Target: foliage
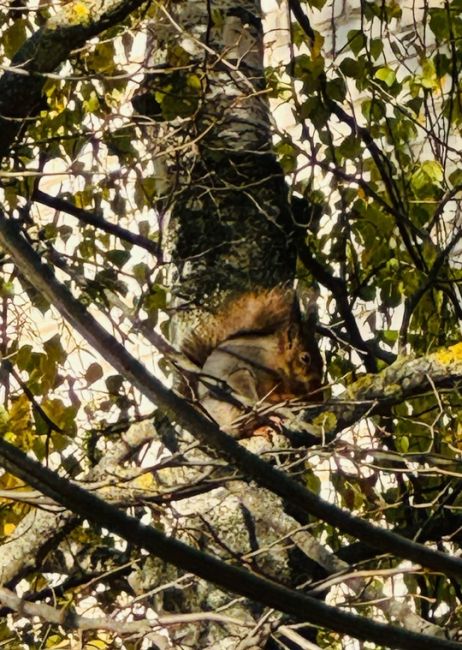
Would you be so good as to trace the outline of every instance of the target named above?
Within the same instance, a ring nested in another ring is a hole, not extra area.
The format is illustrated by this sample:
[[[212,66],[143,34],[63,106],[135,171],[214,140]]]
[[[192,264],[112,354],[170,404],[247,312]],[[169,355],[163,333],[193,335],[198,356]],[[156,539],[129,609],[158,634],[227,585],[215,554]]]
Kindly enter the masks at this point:
[[[297,280],[302,295],[317,292],[327,382],[333,395],[367,373],[381,371],[402,354],[422,355],[459,343],[462,311],[460,130],[462,126],[462,1],[424,3],[412,11],[394,0],[356,3],[348,31],[334,21],[320,22],[318,32],[295,18],[301,8],[312,25],[331,11],[330,2],[288,3],[293,12],[287,61],[270,61],[265,73],[275,117],[274,148],[286,177],[297,227]],[[29,241],[69,289],[111,333],[158,375],[170,378],[174,364],[156,354],[143,337],[143,324],[165,335],[171,313],[168,291],[170,269],[165,227],[176,188],[171,189],[173,159],[195,149],[194,139],[180,143],[176,132],[196,134],[196,118],[207,83],[207,70],[196,65],[179,32],[175,47],[166,38],[171,7],[151,3],[91,39],[45,79],[42,104],[27,117],[0,170],[2,212],[16,219]],[[0,259],[2,394],[1,437],[71,478],[91,475],[131,424],[150,416],[152,408],[132,385],[60,318],[56,310],[4,254]],[[451,383],[381,409],[340,433],[332,442],[285,452],[278,461],[315,493],[328,493],[337,504],[369,520],[454,554],[459,543],[462,415],[460,388]],[[9,578],[31,601],[123,620],[144,619],[154,610],[175,614],[224,610],[225,615],[261,623],[266,648],[277,648],[293,621],[277,614],[266,631],[263,609],[235,603],[231,595],[196,584],[190,577],[120,541],[104,529],[74,521],[71,531],[54,540],[35,564]],[[120,460],[104,479],[105,497],[190,544],[297,587],[307,580],[306,590],[322,592],[326,568],[315,570],[293,542],[289,558],[264,552],[285,535],[246,520],[246,506],[236,498],[225,541],[219,535],[220,506],[206,517],[182,507],[183,499],[226,484],[234,471],[204,474],[186,452],[163,464],[172,431],[163,423],[156,443]],[[363,593],[374,588],[399,589],[412,603],[409,609],[428,623],[456,633],[461,628],[462,594],[457,580],[414,567],[402,567],[392,554],[381,558],[331,526],[302,515],[297,523],[308,526],[317,542],[350,565],[370,570]],[[143,648],[143,636],[88,629],[78,633],[10,613],[0,626],[0,642],[19,648],[60,648],[80,634],[84,648],[126,647]],[[10,2],[0,21],[0,64],[7,71],[16,52],[58,11],[55,3]],[[0,531],[5,547],[36,502],[27,487],[6,471],[0,477]],[[292,638],[298,633],[325,648],[358,648],[335,632],[305,627]],[[346,587],[331,597],[363,615],[377,616],[377,609],[360,593]],[[183,623],[181,630],[164,624],[180,647],[206,647],[199,625]],[[68,4],[74,22],[90,20],[85,0]],[[336,417],[325,408],[314,424],[329,431],[335,429]],[[249,556],[241,539],[242,526],[253,545]],[[396,614],[382,607],[385,620],[396,620]],[[154,642],[161,648],[164,636],[156,634]],[[281,126],[279,105],[286,109]],[[152,39],[158,48],[151,58]]]

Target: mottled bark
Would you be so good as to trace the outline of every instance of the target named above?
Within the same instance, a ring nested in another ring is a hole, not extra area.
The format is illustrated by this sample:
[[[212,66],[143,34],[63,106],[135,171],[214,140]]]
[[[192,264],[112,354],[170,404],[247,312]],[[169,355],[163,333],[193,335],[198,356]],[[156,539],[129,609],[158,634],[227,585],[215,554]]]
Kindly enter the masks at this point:
[[[8,544],[3,545],[0,557],[0,583],[9,585],[16,584],[23,577],[40,565],[40,560],[49,552],[57,547],[65,535],[73,529],[79,522],[79,517],[69,510],[60,509],[33,509],[23,518],[12,535],[8,539]],[[96,466],[82,477],[82,482],[106,481],[108,476],[113,476],[126,458],[136,450],[153,439],[155,432],[150,422],[132,426],[101,460]]]
[[[224,0],[213,3],[213,16],[208,13],[209,4],[201,0],[179,5],[181,27],[191,36],[191,45],[198,76],[203,75],[203,93],[198,111],[188,135],[195,144],[176,163],[176,186],[172,211],[173,235],[172,256],[177,272],[172,288],[176,306],[181,305],[187,308],[176,315],[176,323],[182,330],[192,327],[203,310],[218,310],[228,296],[290,283],[295,274],[295,254],[292,238],[292,225],[283,173],[272,152],[268,103],[266,98],[262,56],[262,29],[259,2],[251,1],[237,3]]]
[[[357,422],[363,417],[381,414],[389,414],[391,407],[428,392],[433,392],[445,388],[455,388],[462,383],[462,342],[423,357],[404,356],[378,374],[368,374],[348,386],[339,397],[328,401],[321,405],[314,405],[294,416],[286,426],[294,431],[304,431],[308,421],[310,434],[318,435],[324,442],[332,440],[338,432]]]

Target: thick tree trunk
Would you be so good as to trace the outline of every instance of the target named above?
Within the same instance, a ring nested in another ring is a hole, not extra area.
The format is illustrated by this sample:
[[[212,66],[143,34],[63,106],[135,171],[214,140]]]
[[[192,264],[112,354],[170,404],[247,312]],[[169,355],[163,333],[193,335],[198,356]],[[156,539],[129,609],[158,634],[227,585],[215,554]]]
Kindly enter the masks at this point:
[[[189,139],[195,143],[181,159],[177,168],[177,184],[172,211],[172,218],[175,229],[172,257],[178,273],[172,287],[173,294],[185,308],[174,316],[181,331],[192,328],[203,311],[217,311],[231,295],[285,285],[293,280],[295,268],[295,253],[291,235],[292,223],[282,171],[272,152],[269,110],[265,90],[262,54],[262,28],[259,2],[250,0],[237,3],[224,0],[212,3],[212,14],[207,13],[210,4],[202,0],[194,0],[186,5],[178,5],[182,14],[179,18],[182,27],[191,37],[197,74],[202,80],[203,94]]]
[[[195,113],[178,123],[170,123],[165,130],[166,149],[174,154],[159,154],[171,173],[169,246],[175,271],[170,278],[172,301],[171,335],[174,343],[210,377],[222,382],[221,388],[229,392],[229,387],[250,405],[262,400],[277,403],[297,397],[311,398],[310,394],[319,389],[322,364],[313,333],[302,324],[293,288],[296,259],[293,222],[283,172],[272,151],[271,129],[263,66],[263,37],[259,1],[242,2],[194,0],[173,5],[177,15],[169,19],[163,65],[170,69],[176,64],[176,74],[184,77],[177,96],[171,87],[167,90],[176,102],[185,101],[200,86]],[[201,379],[201,385],[189,385],[209,414],[234,435],[237,430],[229,427],[243,411],[239,406],[232,407]],[[239,435],[248,425],[238,428]]]

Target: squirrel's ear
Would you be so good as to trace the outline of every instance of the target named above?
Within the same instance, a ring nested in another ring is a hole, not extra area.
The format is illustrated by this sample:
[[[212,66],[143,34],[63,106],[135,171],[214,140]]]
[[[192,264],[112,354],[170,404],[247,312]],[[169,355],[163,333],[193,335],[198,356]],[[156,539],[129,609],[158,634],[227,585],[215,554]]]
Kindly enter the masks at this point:
[[[287,342],[289,347],[292,347],[293,345],[298,343],[300,336],[300,322],[292,320],[289,326],[286,331],[287,335]]]
[[[297,287],[297,296],[303,317],[303,320],[307,321],[316,320],[318,315],[318,307],[317,303],[319,296],[319,290],[315,287],[305,287],[301,288]]]
[[[310,288],[297,289],[297,294],[302,314],[301,319],[306,329],[314,329],[318,320],[318,311],[317,300],[319,297],[319,291],[314,287],[308,287]]]

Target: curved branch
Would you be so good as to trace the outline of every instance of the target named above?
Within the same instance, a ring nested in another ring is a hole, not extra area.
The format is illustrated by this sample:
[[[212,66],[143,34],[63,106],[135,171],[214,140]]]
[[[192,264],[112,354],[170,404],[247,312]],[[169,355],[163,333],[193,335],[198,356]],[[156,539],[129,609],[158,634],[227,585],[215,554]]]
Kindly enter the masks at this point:
[[[138,547],[143,548],[164,560],[222,587],[294,616],[303,621],[307,621],[357,638],[369,640],[382,644],[384,639],[395,648],[407,650],[433,650],[436,646],[443,650],[462,650],[462,644],[452,641],[414,633],[389,625],[373,622],[365,618],[350,614],[305,595],[253,574],[242,568],[231,566],[214,557],[167,536],[155,528],[146,526],[133,517],[125,514],[99,498],[44,467],[10,444],[0,440],[0,454],[2,466],[75,513],[96,524],[102,526]]]
[[[8,154],[9,148],[22,128],[25,119],[34,115],[40,105],[43,88],[49,74],[68,58],[72,51],[82,46],[91,38],[122,21],[132,12],[146,2],[146,0],[104,0],[100,3],[95,3],[85,0],[79,3],[84,8],[78,14],[71,3],[49,20],[45,27],[35,32],[23,45],[14,57],[9,68],[0,78],[0,159]]]
[[[297,429],[303,430],[303,424],[323,415],[327,423],[332,416],[336,424],[322,431],[323,440],[331,441],[337,433],[358,421],[365,416],[388,414],[390,408],[420,394],[439,388],[454,387],[462,381],[462,342],[452,346],[422,357],[414,358],[410,356],[400,358],[394,363],[376,375],[366,375],[350,385],[339,397],[320,404],[314,404],[302,411],[286,425],[290,430],[291,424]]]
[[[303,10],[300,4],[299,0],[289,0],[288,4],[291,11],[297,20],[299,24],[309,39],[311,43],[314,43],[315,37],[315,33],[313,29],[307,16]]]
[[[320,498],[286,475],[243,447],[234,439],[224,432],[156,378],[115,339],[100,324],[71,293],[65,286],[58,282],[50,268],[42,263],[41,259],[20,233],[15,222],[7,219],[0,212],[0,243],[12,256],[19,269],[62,315],[101,355],[145,396],[167,412],[179,424],[187,429],[205,445],[238,467],[245,475],[302,510],[377,548],[447,575],[462,577],[462,560],[431,549],[371,524]],[[457,366],[458,372],[462,377],[462,362]],[[360,396],[368,394],[367,387]]]
[[[331,291],[334,297],[338,311],[342,318],[346,329],[349,335],[350,342],[363,357],[365,367],[368,372],[376,372],[377,368],[376,357],[388,363],[390,363],[396,359],[395,355],[382,350],[376,343],[364,340],[361,334],[357,323],[352,311],[345,282],[339,277],[334,275],[314,257],[308,246],[299,238],[302,241],[297,241],[297,249],[299,258],[317,281]]]
[[[439,273],[444,264],[448,262],[449,255],[455,246],[462,237],[462,228],[456,230],[453,236],[444,249],[440,251],[427,275],[426,281],[411,295],[406,299],[404,307],[404,313],[399,335],[399,338],[402,346],[406,344],[407,340],[408,328],[412,315],[418,304],[426,292],[432,288],[436,284]]]
[[[35,201],[61,212],[68,214],[75,217],[80,221],[110,234],[114,235],[120,239],[141,247],[155,256],[159,256],[159,245],[146,237],[132,232],[116,224],[110,223],[97,213],[77,207],[72,203],[59,197],[54,197],[38,189],[34,191],[31,199]]]

